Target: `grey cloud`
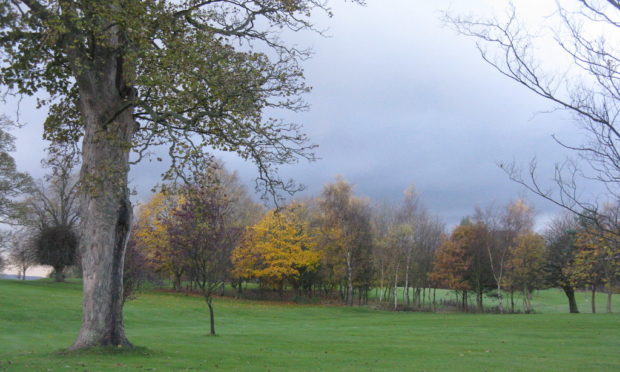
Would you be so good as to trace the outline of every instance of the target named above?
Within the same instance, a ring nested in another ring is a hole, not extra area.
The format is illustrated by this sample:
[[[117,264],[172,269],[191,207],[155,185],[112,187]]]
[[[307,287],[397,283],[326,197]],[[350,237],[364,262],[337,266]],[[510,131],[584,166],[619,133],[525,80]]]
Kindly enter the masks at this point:
[[[376,200],[400,201],[403,189],[415,183],[429,209],[452,224],[471,212],[476,204],[485,205],[493,201],[501,203],[521,195],[528,195],[497,167],[496,162],[516,161],[525,165],[534,155],[540,160],[543,178],[548,178],[554,164],[568,154],[549,137],[556,132],[568,140],[579,141],[579,134],[566,115],[559,113],[532,116],[537,111],[549,109],[549,105],[498,74],[482,62],[471,42],[441,25],[437,13],[449,6],[450,2],[415,2],[408,0],[372,1],[364,8],[335,2],[335,18],[318,23],[330,24],[329,39],[310,34],[290,35],[298,45],[314,45],[315,57],[305,64],[308,81],[315,88],[307,98],[312,107],[308,113],[286,114],[284,118],[303,123],[312,140],[320,145],[317,154],[323,160],[309,164],[305,162],[281,168],[282,177],[292,177],[309,187],[302,195],[317,195],[323,185],[339,174],[356,185],[358,193]],[[138,191],[138,199],[144,198],[165,168],[165,164],[144,163],[131,169],[131,183]],[[28,152],[41,146],[40,135],[29,129],[20,134],[18,162],[32,172],[38,172],[32,156],[41,156],[39,150]],[[256,172],[253,166],[231,155],[221,155],[230,169],[237,170],[243,180],[251,185]],[[548,215],[558,210],[531,195],[531,199],[542,214]],[[43,113],[29,119],[36,124],[42,122]],[[484,1],[471,2],[472,11]]]

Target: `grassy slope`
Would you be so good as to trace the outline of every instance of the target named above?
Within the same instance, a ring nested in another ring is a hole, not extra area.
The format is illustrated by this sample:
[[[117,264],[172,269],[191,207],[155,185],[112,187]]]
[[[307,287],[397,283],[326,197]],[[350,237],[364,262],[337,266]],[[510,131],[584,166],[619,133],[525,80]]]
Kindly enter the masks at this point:
[[[200,298],[156,293],[147,294],[126,306],[126,327],[131,341],[145,348],[132,352],[111,353],[106,351],[64,355],[56,352],[71,343],[79,329],[81,292],[78,283],[68,283],[0,281],[0,371],[92,371],[145,370],[158,371],[187,370],[196,371],[237,370],[260,371],[323,370],[494,371],[522,370],[539,371],[620,371],[620,314],[571,314],[497,315],[402,313],[384,312],[361,308],[302,306],[222,299],[215,302],[219,337],[207,337],[208,323],[206,307]],[[563,304],[560,292],[544,291],[541,298],[552,310]],[[602,296],[599,307],[604,304]]]

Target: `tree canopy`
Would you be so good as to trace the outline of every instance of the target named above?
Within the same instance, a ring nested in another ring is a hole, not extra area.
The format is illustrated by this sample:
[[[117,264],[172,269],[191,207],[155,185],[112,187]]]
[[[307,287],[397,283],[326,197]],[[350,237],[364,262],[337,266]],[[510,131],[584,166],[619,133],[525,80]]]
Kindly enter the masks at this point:
[[[124,256],[132,221],[132,211],[127,184],[130,161],[141,160],[151,146],[167,146],[171,165],[165,177],[184,176],[186,167],[212,150],[232,151],[256,164],[259,175],[256,182],[269,194],[275,195],[277,190],[295,191],[297,186],[276,176],[277,165],[295,162],[299,158],[313,159],[312,148],[297,124],[277,119],[280,110],[298,111],[307,108],[300,95],[308,91],[299,62],[308,55],[308,51],[289,46],[279,38],[283,28],[296,31],[313,29],[310,19],[314,10],[329,11],[324,0],[197,0],[163,1],[147,0],[75,1],[9,0],[0,2],[0,83],[17,93],[30,95],[45,93],[38,102],[49,106],[44,136],[60,149],[78,149],[82,155],[80,212],[81,232],[80,247],[84,274],[84,319],[74,349],[105,345],[131,346],[124,333],[122,317],[122,281]]]

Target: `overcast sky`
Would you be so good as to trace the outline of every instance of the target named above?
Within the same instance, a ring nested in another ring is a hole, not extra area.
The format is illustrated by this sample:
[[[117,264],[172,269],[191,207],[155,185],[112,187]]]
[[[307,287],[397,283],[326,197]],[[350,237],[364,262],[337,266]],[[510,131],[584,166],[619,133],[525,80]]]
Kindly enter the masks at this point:
[[[312,34],[292,35],[293,42],[313,48],[315,55],[305,65],[307,81],[314,89],[306,98],[311,105],[309,112],[287,117],[303,124],[306,132],[319,147],[316,154],[322,159],[314,163],[303,162],[281,169],[282,177],[294,179],[308,187],[302,195],[317,195],[324,184],[340,175],[354,185],[357,194],[378,201],[398,201],[408,185],[415,185],[428,209],[451,226],[472,212],[476,205],[503,204],[512,199],[525,196],[534,204],[543,221],[558,211],[552,205],[537,198],[509,180],[496,163],[514,161],[524,165],[535,156],[545,172],[568,154],[550,138],[553,133],[568,141],[579,141],[579,132],[566,113],[534,114],[553,108],[548,103],[500,75],[481,60],[472,41],[443,26],[439,16],[443,10],[476,15],[487,15],[504,7],[508,2],[479,0],[459,1],[369,0],[365,8],[335,0],[333,19],[316,18],[319,25],[330,27],[328,39]],[[44,112],[35,110],[32,99],[24,99],[20,105],[21,121],[28,125],[17,132],[18,137],[16,158],[19,168],[40,177],[43,173],[39,163],[44,154],[41,137]],[[147,197],[163,169],[159,164],[146,162],[132,169],[130,185],[138,190],[137,200]],[[554,0],[519,0],[517,10],[535,23],[554,9]],[[228,169],[238,171],[242,179],[250,185],[256,174],[252,164],[245,163],[231,155],[223,155]],[[8,101],[3,111],[14,118],[17,101]],[[541,173],[542,179],[550,179],[551,175]]]

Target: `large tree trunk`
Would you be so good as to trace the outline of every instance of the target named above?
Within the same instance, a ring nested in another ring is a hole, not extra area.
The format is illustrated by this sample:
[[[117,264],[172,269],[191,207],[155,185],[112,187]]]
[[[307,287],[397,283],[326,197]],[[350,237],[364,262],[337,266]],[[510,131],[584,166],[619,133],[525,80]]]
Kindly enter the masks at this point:
[[[82,150],[83,156],[81,175],[82,188],[81,197],[81,228],[80,251],[82,260],[84,293],[82,327],[72,349],[78,349],[99,346],[131,346],[125,335],[122,315],[123,293],[123,264],[132,218],[132,210],[127,183],[129,167],[128,163],[132,137],[136,127],[128,97],[131,91],[124,85],[122,75],[122,58],[102,58],[97,71],[81,77],[78,81],[80,92],[79,104],[85,128]]]
[[[574,290],[574,288],[570,286],[564,286],[563,289],[568,299],[569,305],[569,312],[572,313],[579,313],[576,301]]]

